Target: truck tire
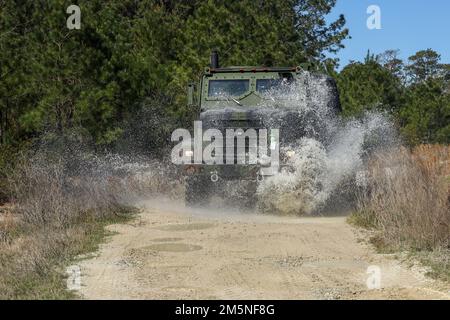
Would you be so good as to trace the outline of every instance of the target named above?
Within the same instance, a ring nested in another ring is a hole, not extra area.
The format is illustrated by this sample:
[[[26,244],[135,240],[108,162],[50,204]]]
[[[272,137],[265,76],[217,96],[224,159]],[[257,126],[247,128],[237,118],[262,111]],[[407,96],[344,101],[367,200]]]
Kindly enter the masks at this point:
[[[230,190],[221,190],[217,193],[226,196],[226,203],[231,207],[236,207],[240,209],[253,209],[256,207],[257,199],[257,193],[256,195],[257,187],[257,181],[249,180],[235,180],[231,185]]]
[[[208,202],[211,190],[210,185],[210,181],[209,177],[197,176],[187,176],[185,183],[185,202],[187,206],[195,207],[200,206],[205,206]]]

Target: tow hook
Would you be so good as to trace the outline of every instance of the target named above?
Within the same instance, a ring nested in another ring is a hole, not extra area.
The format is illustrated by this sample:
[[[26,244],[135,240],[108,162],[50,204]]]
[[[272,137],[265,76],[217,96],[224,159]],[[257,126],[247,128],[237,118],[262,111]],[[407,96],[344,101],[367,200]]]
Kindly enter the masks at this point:
[[[217,171],[213,171],[211,172],[211,176],[210,178],[213,183],[217,182],[219,179],[219,175],[218,177]]]
[[[264,175],[260,174],[257,175],[257,180],[258,182],[262,182],[264,179]]]

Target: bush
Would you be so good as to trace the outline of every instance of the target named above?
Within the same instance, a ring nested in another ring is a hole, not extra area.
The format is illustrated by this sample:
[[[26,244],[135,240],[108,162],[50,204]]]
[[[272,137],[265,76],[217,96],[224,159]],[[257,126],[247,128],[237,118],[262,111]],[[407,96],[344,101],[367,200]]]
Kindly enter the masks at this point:
[[[13,168],[13,163],[15,162],[17,151],[15,148],[8,145],[0,145],[0,205],[1,205],[7,202],[11,194],[10,185],[9,185],[7,177]]]
[[[70,298],[75,296],[65,290],[64,267],[77,255],[92,250],[105,233],[103,227],[106,222],[111,222],[123,216],[125,203],[119,196],[121,191],[111,178],[114,173],[95,165],[93,158],[84,153],[74,153],[69,158],[68,153],[52,154],[52,150],[47,149],[21,154],[14,168],[7,173],[12,205],[0,216],[0,299],[35,298]]]
[[[435,146],[420,146],[411,151],[402,149],[387,153],[377,154],[369,166],[368,192],[360,198],[359,205],[360,209],[356,220],[368,222],[374,227],[380,230],[379,239],[383,244],[395,248],[402,248],[418,250],[431,250],[450,247],[450,208],[449,201],[450,151],[449,147]]]
[[[18,156],[14,170],[10,170],[7,175],[12,203],[7,213],[0,211],[0,299],[35,298],[70,298],[75,296],[65,291],[64,268],[78,255],[94,250],[105,234],[104,226],[109,223],[120,222],[130,217],[129,213],[134,211],[128,206],[143,196],[169,190],[176,193],[178,182],[168,183],[167,174],[167,167],[158,162],[147,159],[133,162],[129,159],[115,155],[99,155],[76,134],[62,137],[50,135],[41,140],[33,149]]]

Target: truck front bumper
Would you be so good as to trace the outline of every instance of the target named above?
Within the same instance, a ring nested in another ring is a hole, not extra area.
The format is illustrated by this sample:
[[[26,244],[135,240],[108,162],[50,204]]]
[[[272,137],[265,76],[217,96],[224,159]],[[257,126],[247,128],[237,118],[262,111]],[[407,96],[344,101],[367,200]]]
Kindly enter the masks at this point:
[[[184,176],[210,176],[212,182],[216,182],[220,179],[225,180],[245,180],[260,181],[267,177],[272,175],[263,174],[261,170],[263,167],[259,165],[204,165],[190,164],[188,165],[184,165],[182,170]],[[275,174],[279,172],[292,172],[293,168],[288,165],[280,165],[277,172],[273,173]]]

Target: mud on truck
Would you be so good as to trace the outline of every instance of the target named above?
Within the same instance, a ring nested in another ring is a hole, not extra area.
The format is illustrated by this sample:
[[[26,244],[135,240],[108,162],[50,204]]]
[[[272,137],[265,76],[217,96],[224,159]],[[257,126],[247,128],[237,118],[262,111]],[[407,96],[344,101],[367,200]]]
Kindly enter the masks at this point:
[[[185,200],[187,205],[193,206],[206,204],[212,195],[218,195],[230,199],[239,198],[233,202],[251,208],[255,203],[257,186],[262,181],[284,170],[291,170],[288,159],[296,151],[290,150],[290,146],[303,137],[312,137],[319,140],[328,135],[321,132],[327,128],[321,123],[321,111],[336,113],[340,111],[339,97],[335,80],[323,74],[309,72],[300,67],[254,67],[242,66],[220,67],[218,54],[213,50],[210,66],[206,68],[198,84],[191,83],[188,87],[188,106],[199,111],[197,120],[201,122],[201,131],[194,133],[194,139],[196,134],[201,135],[211,128],[222,133],[221,144],[230,136],[232,144],[227,142],[221,152],[209,149],[215,157],[215,162],[195,161],[194,153],[199,152],[188,146],[181,151],[192,161],[182,164],[182,170],[186,183]],[[259,133],[257,149],[248,134],[255,131]],[[205,147],[216,139],[209,136],[201,142]],[[235,187],[238,183],[240,187],[238,192],[229,192],[229,186]],[[295,102],[287,101],[295,96]],[[328,141],[320,141],[325,145]],[[257,159],[251,162],[252,157]]]

